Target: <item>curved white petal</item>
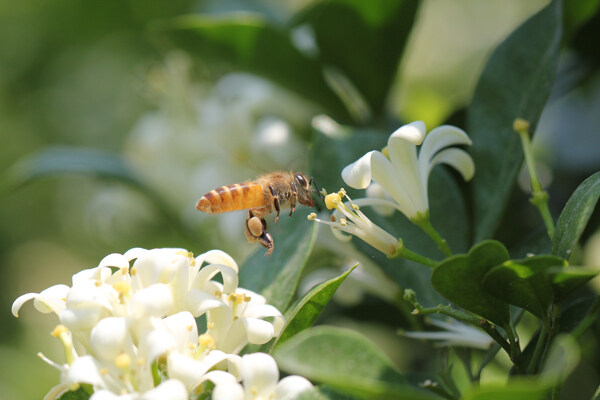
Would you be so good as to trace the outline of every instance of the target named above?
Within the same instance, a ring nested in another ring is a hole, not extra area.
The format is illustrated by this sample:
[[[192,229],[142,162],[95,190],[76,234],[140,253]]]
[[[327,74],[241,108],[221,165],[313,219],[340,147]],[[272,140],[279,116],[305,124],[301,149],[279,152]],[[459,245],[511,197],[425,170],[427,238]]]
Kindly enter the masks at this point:
[[[200,384],[206,379],[207,372],[217,364],[229,358],[229,354],[216,350],[210,352],[203,360],[197,360],[193,358],[177,352],[170,353],[167,357],[167,363],[168,375],[183,382],[190,391]]]
[[[467,134],[461,129],[457,127],[449,125],[443,125],[432,130],[427,136],[421,148],[419,156],[419,166],[422,171],[426,169],[425,167],[436,153],[445,148],[450,146],[471,145],[471,141]]]
[[[274,317],[272,324],[273,326],[275,335],[279,334],[279,333],[285,322],[283,316],[279,310],[275,307],[271,305],[265,304],[252,305],[252,301],[244,313],[244,317],[255,318],[259,318]]]
[[[151,330],[147,335],[145,335],[139,346],[140,353],[143,353],[148,362],[152,362],[160,356],[178,348],[178,346],[184,347],[189,342],[182,343],[178,343],[174,337],[167,330],[161,329]]]
[[[393,199],[388,192],[377,182],[372,182],[366,190],[366,194],[367,198],[380,199],[390,201]],[[379,214],[383,216],[391,216],[394,212],[396,207],[384,206],[373,206],[373,210]]]
[[[129,250],[124,253],[123,256],[129,261],[131,261],[140,257],[144,254],[148,252],[149,250],[142,248],[137,247]]]
[[[93,328],[99,320],[108,315],[108,311],[100,306],[91,305],[86,307],[72,308],[67,308],[59,313],[59,321],[71,331],[80,331],[89,330]]]
[[[460,173],[465,181],[469,181],[474,176],[475,170],[474,162],[469,154],[464,150],[456,148],[449,148],[441,151],[433,157],[429,166],[428,167],[428,174],[436,164],[444,163],[451,166]]]
[[[410,218],[416,215],[419,210],[415,206],[412,201],[407,195],[406,189],[402,187],[399,181],[395,166],[381,153],[374,153],[372,157],[372,165],[373,179],[384,187],[396,202],[403,214]]]
[[[193,316],[198,317],[204,314],[209,311],[218,308],[223,307],[230,308],[224,303],[218,299],[212,294],[211,294],[199,289],[194,289],[187,294],[185,302],[187,310],[191,312]]]
[[[209,264],[201,269],[197,274],[192,284],[192,287],[197,288],[203,288],[205,283],[213,278],[216,274],[221,273],[223,280],[223,293],[232,293],[238,287],[238,277],[237,270],[223,264]]]
[[[204,262],[208,264],[218,264],[227,266],[233,269],[236,273],[240,271],[237,264],[233,258],[226,253],[220,250],[211,250],[198,256],[195,260],[199,263]]]
[[[139,398],[141,400],[162,400],[166,399],[173,400],[187,400],[189,396],[184,384],[176,379],[170,379],[163,382],[153,389],[146,392],[142,394]]]
[[[389,145],[389,141],[393,138],[400,138],[409,142],[415,145],[420,145],[423,141],[426,136],[426,127],[424,121],[415,121],[399,128],[391,135],[388,141],[388,147]]]
[[[106,267],[115,267],[121,269],[129,266],[129,260],[123,254],[114,253],[106,256],[101,260],[98,266],[99,268]]]
[[[241,318],[242,324],[243,322],[246,332],[247,338],[249,343],[256,344],[263,344],[267,342],[275,336],[275,331],[274,326],[270,323],[261,319],[253,318]]]
[[[310,381],[303,377],[294,375],[292,376],[288,376],[282,379],[276,386],[274,394],[275,394],[274,398],[278,400],[293,400],[301,393],[308,390],[312,390],[313,386]]]
[[[180,347],[180,350],[183,350],[183,345],[187,345],[189,343],[197,344],[198,337],[197,324],[192,314],[188,311],[184,311],[167,317],[162,320],[168,330]]]
[[[246,393],[251,394],[254,390],[260,395],[267,397],[274,391],[279,378],[279,371],[276,363],[273,357],[264,353],[252,353],[242,357],[243,366],[242,371],[244,386]]]
[[[113,301],[117,300],[117,296],[116,292],[107,291],[106,288],[102,288],[102,286],[97,286],[96,282],[91,280],[86,280],[72,287],[67,294],[65,304],[67,308],[75,308],[93,306],[102,307],[111,310]]]
[[[389,186],[393,184],[403,193],[403,197],[407,199],[415,210],[424,212],[427,208],[426,194],[426,182],[422,183],[420,177],[416,145],[400,136],[396,136],[392,135],[388,141],[388,149],[390,160],[394,170],[394,182],[386,184],[378,180],[374,173],[374,180],[378,182],[396,199],[398,197],[391,193]],[[412,217],[411,214],[406,216]]]
[[[101,319],[91,332],[91,344],[97,356],[105,360],[112,360],[120,354],[124,349],[129,337],[127,322],[124,318],[112,317]]]
[[[173,306],[173,298],[168,286],[164,284],[157,283],[152,285],[137,292],[133,295],[130,301],[130,312],[133,317],[139,317],[145,315],[161,317],[167,314]]]
[[[356,189],[364,189],[368,187],[372,179],[371,163],[372,155],[376,153],[382,154],[377,151],[370,151],[356,161],[350,164],[343,169],[341,175],[345,183]]]
[[[34,306],[39,312],[46,313],[53,312],[57,314],[65,308],[65,300],[70,288],[62,283],[58,285],[55,285],[48,288],[39,293],[28,293],[20,296],[13,302],[11,310],[14,316],[18,318],[18,312],[25,302],[34,299]]]

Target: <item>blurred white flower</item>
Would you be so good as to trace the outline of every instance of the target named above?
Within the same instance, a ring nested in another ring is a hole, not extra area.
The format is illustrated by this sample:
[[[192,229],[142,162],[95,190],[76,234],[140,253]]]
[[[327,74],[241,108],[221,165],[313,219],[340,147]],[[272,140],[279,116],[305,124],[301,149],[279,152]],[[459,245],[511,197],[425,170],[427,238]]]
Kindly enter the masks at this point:
[[[463,130],[453,126],[446,125],[435,128],[426,136],[425,124],[419,120],[410,124],[402,126],[393,133],[388,140],[388,144],[384,153],[377,151],[370,151],[358,160],[344,168],[342,172],[342,178],[350,186],[357,189],[365,189],[375,180],[391,197],[394,201],[387,201],[388,205],[396,208],[414,222],[427,218],[429,210],[428,193],[428,176],[435,165],[442,163],[452,166],[462,175],[465,180],[470,180],[474,173],[474,164],[470,155],[463,150],[450,146],[465,145],[470,145],[471,141]],[[422,145],[418,157],[416,145]]]
[[[427,319],[430,324],[442,329],[441,331],[415,332],[401,332],[403,336],[419,339],[432,340],[441,346],[457,346],[468,347],[485,350],[489,348],[493,341],[491,337],[482,331],[472,326],[454,320],[444,321],[433,319]]]

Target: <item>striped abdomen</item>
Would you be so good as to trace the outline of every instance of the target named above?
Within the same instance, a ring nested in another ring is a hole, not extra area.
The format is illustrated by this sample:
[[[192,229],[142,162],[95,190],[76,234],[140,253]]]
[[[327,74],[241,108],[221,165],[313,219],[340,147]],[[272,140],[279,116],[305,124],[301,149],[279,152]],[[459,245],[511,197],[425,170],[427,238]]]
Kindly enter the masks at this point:
[[[260,207],[265,205],[264,195],[262,186],[255,182],[245,182],[242,183],[219,187],[206,193],[196,204],[196,209],[208,213],[219,213],[238,210]]]

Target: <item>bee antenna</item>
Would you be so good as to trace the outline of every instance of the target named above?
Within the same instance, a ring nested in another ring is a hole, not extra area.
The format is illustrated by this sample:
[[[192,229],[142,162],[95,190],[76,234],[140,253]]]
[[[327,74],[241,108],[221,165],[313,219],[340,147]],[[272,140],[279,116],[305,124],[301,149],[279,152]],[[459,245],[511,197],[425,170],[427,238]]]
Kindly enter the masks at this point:
[[[314,177],[311,177],[309,181],[309,185],[314,185],[316,191],[321,199],[324,200],[324,196],[323,195],[319,190],[318,185],[317,185],[315,180]]]

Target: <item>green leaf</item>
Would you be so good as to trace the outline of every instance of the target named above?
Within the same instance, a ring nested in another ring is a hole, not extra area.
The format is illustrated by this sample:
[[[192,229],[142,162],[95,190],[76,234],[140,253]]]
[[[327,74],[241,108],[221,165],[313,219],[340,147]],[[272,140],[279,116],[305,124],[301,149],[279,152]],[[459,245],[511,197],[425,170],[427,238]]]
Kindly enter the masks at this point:
[[[552,253],[560,257],[568,258],[583,232],[600,197],[600,172],[598,172],[588,178],[582,183],[578,187],[567,202],[558,220],[552,242]]]
[[[300,209],[291,218],[281,217],[278,223],[274,223],[269,226],[269,230],[274,239],[274,249],[271,256],[265,256],[265,249],[261,248],[257,249],[245,262],[239,273],[240,286],[262,294],[267,298],[268,302],[281,311],[285,311],[292,300],[308,258],[311,252],[316,238],[317,224],[313,222],[308,221]]]
[[[320,63],[316,60],[305,56],[292,43],[290,33],[282,27],[276,26],[257,15],[246,14],[218,18],[200,15],[181,17],[155,26],[161,36],[165,37],[178,47],[203,59],[229,63],[236,68],[262,76],[299,94],[308,99],[324,106],[332,116],[343,119],[348,117],[348,113],[343,104],[337,96],[329,87],[325,81]]]
[[[571,335],[565,334],[561,334],[555,338],[551,347],[543,369],[540,375],[540,380],[547,382],[550,386],[564,381],[569,374],[573,371],[579,362],[581,357],[579,346],[576,341]]]
[[[315,3],[300,13],[292,23],[297,26],[308,24],[313,30],[319,52],[318,57],[323,65],[336,67],[348,78],[374,111],[379,113],[383,111],[388,93],[390,89],[414,22],[419,2],[414,0],[371,0],[367,1],[347,0],[329,0]]]
[[[509,322],[509,309],[508,304],[489,293],[483,284],[484,276],[493,268],[503,263],[509,259],[509,253],[499,241],[485,241],[475,246],[465,255],[457,255],[447,259],[439,264],[434,270],[431,277],[431,282],[434,288],[445,297],[459,306],[483,317],[501,326],[506,326]]]
[[[597,275],[600,271],[598,268],[588,267],[582,267],[570,266],[572,267],[564,268],[556,267],[548,270],[553,291],[554,292],[555,302],[559,302],[565,298],[569,294],[586,283]]]
[[[320,326],[303,331],[279,346],[274,354],[280,368],[289,373],[298,374],[314,381],[325,383],[342,391],[363,397],[373,398],[406,400],[435,399],[439,397],[410,385],[405,378],[393,365],[384,353],[370,341],[359,333],[345,329],[324,326]]]
[[[290,312],[286,313],[286,323],[281,333],[277,338],[272,347],[271,351],[279,345],[298,333],[312,326],[320,314],[323,309],[329,302],[338,288],[348,275],[356,268],[358,264],[339,276],[324,282],[316,286],[307,293],[294,308],[290,308]]]
[[[509,380],[507,384],[499,383],[490,383],[472,386],[462,395],[461,400],[540,400],[545,399],[550,388],[545,384],[538,382],[537,380],[524,378],[514,378]]]
[[[345,394],[340,393],[325,385],[321,385],[312,388],[312,390],[303,392],[299,396],[294,399],[296,400],[355,400],[358,398],[356,397]]]
[[[566,261],[558,257],[544,255],[531,257],[521,260],[510,260],[494,268],[485,275],[483,283],[485,288],[496,297],[510,304],[518,306],[530,312],[547,323],[548,309],[554,300],[554,293],[546,272],[554,266],[566,266]]]
[[[77,390],[65,392],[58,400],[88,400],[94,392],[93,387],[87,384],[81,384]]]
[[[474,142],[470,150],[476,166],[476,172],[472,182],[475,228],[474,243],[492,237],[503,213],[523,158],[519,136],[513,130],[513,121],[517,118],[523,118],[530,122],[533,131],[548,97],[555,74],[561,40],[562,23],[561,0],[555,0],[521,25],[494,50],[485,67],[476,88],[472,102],[468,110],[467,131]]]

